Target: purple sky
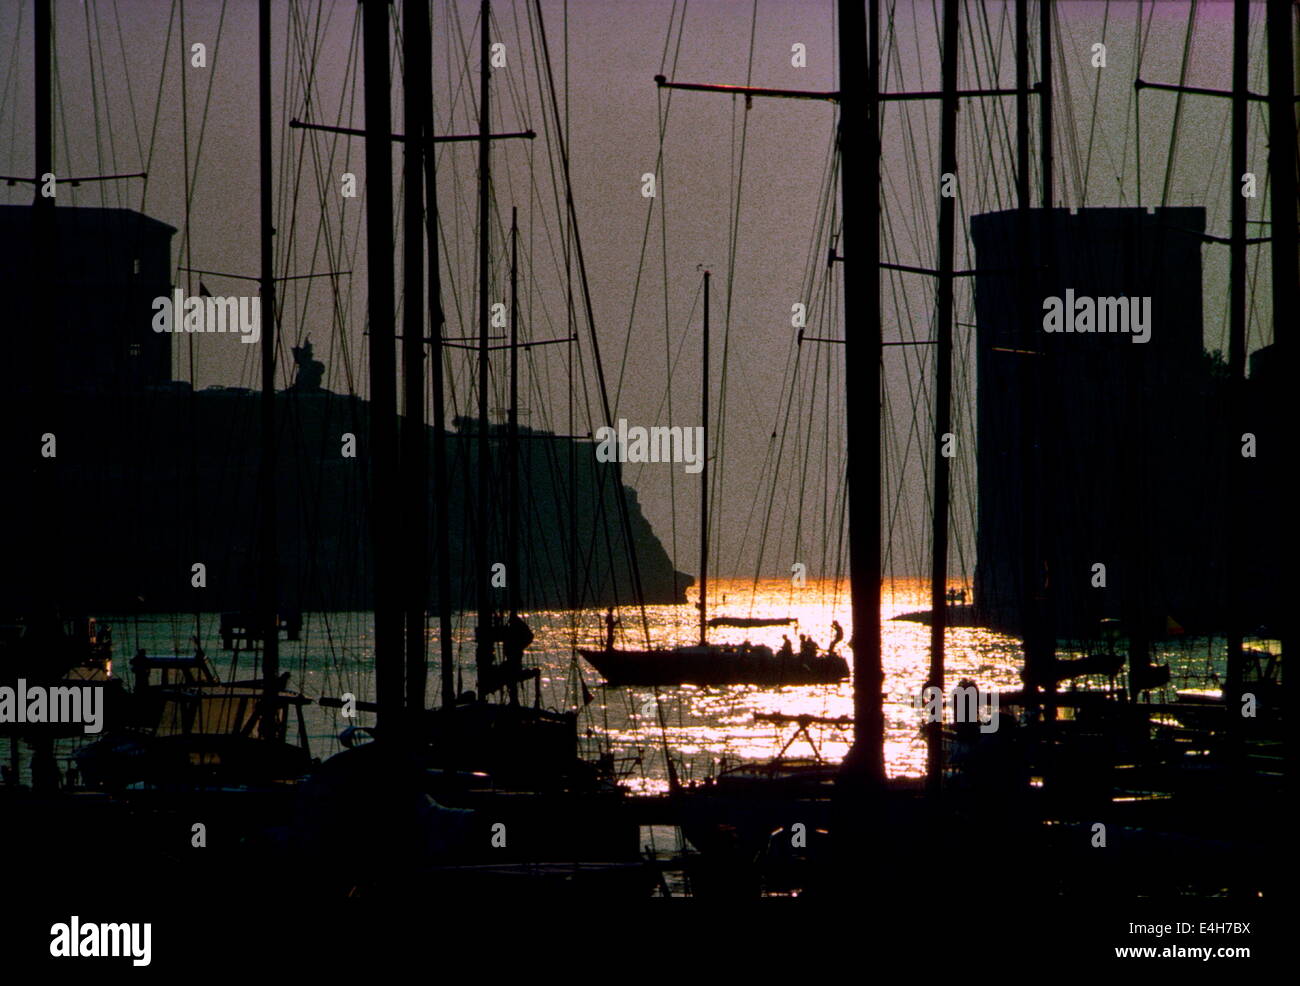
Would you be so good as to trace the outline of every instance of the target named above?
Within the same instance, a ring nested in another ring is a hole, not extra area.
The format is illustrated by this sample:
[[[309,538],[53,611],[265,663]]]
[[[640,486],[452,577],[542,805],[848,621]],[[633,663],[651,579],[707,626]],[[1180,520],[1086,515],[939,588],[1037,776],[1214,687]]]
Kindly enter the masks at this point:
[[[567,105],[574,186],[605,370],[621,416],[636,424],[699,424],[697,264],[714,270],[714,408],[722,404],[723,337],[727,337],[726,415],[715,526],[720,574],[753,574],[757,529],[773,500],[765,574],[787,574],[791,561],[806,561],[811,575],[832,574],[833,560],[821,561],[842,473],[838,350],[805,346],[797,409],[782,423],[793,347],[792,303],[808,304],[810,335],[839,335],[838,281],[826,277],[826,177],[836,113],[829,103],[757,99],[751,109],[725,96],[684,92],[673,95],[659,164],[659,120],[667,102],[651,80],[661,69],[675,79],[819,90],[835,88],[835,6],[828,2],[704,2],[682,3],[576,2],[542,4],[558,83]],[[150,180],[62,189],[58,204],[136,207],[177,227],[175,262],[214,270],[257,273],[256,2],[57,0],[56,164],[60,175],[150,170]],[[334,298],[325,280],[295,282],[284,291],[283,333],[292,342],[309,332],[332,389],[365,391],[364,199],[342,200],[338,176],[349,170],[364,184],[362,143],[284,129],[288,117],[362,127],[356,2],[275,3],[278,264],[284,274],[350,268]],[[1173,95],[1144,93],[1139,142],[1132,82],[1138,71],[1149,81],[1178,82],[1190,4],[1072,1],[1058,5],[1058,199],[1063,205],[1137,205],[1137,150],[1141,149],[1142,205],[1159,205],[1168,166]],[[537,129],[540,140],[494,145],[493,301],[505,298],[509,206],[520,207],[527,334],[541,340],[566,333],[562,249],[543,99],[526,3],[496,3],[492,38],[506,43],[507,67],[493,76],[494,129]],[[934,263],[938,104],[894,103],[885,120],[886,260],[928,266]],[[889,477],[889,497],[902,497],[893,566],[900,573],[923,569],[926,455],[918,455],[911,404],[925,395],[927,369],[902,349],[885,355],[891,416],[886,429],[908,465]],[[1228,101],[1190,97],[1184,101],[1167,204],[1207,206],[1211,233],[1227,233]],[[1012,205],[1011,99],[1000,110],[966,103],[959,118],[959,267],[972,266],[964,231],[969,214]],[[443,144],[438,164],[448,336],[473,333],[475,149]],[[478,3],[433,3],[436,122],[442,132],[476,130]],[[0,8],[0,167],[6,175],[31,172],[31,1]],[[899,1],[888,36],[885,88],[939,88],[938,3]],[[694,570],[696,487],[678,465],[629,468],[644,510],[672,551],[676,488],[676,564]],[[963,4],[962,86],[1013,84],[1011,5]],[[188,379],[192,344],[196,385],[257,385],[257,347],[214,336],[176,346],[175,376]],[[536,347],[527,356],[526,424],[568,431],[565,347]],[[1200,3],[1186,84],[1227,88],[1230,80],[1231,3]],[[884,279],[886,337],[926,336],[934,287],[917,277]],[[1226,349],[1226,249],[1206,248],[1206,345]],[[954,472],[955,573],[973,566],[973,458]],[[576,430],[601,426],[582,315]],[[962,348],[954,398],[960,434],[972,434],[973,358]],[[470,353],[457,352],[448,363],[458,411],[473,406]],[[1252,349],[1269,340],[1266,250],[1259,253],[1260,300],[1251,320]],[[1252,26],[1252,89],[1265,91],[1261,7]],[[1252,167],[1264,174],[1264,117],[1253,112]],[[791,428],[774,482],[767,458],[771,433]],[[210,277],[207,285],[217,294],[249,290],[248,283]],[[974,320],[968,283],[957,296],[957,321]],[[640,193],[645,172],[656,172],[660,190],[652,206]],[[0,188],[3,203],[29,202],[30,187]],[[207,68],[190,68],[189,45],[207,44]],[[1107,68],[1091,67],[1091,46],[1105,40]],[[795,42],[807,45],[807,68],[790,65]],[[1251,219],[1268,209],[1262,196],[1249,204]],[[394,84],[394,119],[400,122],[401,86]],[[186,132],[191,196],[186,224]],[[492,407],[504,405],[498,371]],[[747,122],[740,185],[741,133]]]

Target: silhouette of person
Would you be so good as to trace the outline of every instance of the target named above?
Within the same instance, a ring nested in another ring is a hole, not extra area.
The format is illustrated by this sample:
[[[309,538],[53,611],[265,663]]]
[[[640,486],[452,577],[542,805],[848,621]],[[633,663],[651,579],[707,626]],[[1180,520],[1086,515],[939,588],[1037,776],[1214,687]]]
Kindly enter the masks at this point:
[[[607,610],[605,617],[606,637],[605,645],[607,650],[613,650],[615,639],[615,628],[621,621],[614,614],[612,607]]]
[[[834,635],[827,651],[828,656],[833,656],[835,653],[835,649],[838,644],[843,638],[843,631],[842,627],[838,621],[833,621],[831,626],[834,632]]]
[[[142,646],[137,651],[130,663],[135,676],[135,691],[139,692],[145,690],[149,685],[150,674],[145,650]]]
[[[524,620],[517,615],[511,615],[502,631],[504,675],[510,691],[511,704],[517,704],[517,689],[519,682],[529,677],[537,669],[531,669],[527,674],[523,670],[523,659],[524,651],[534,639],[534,635]]]

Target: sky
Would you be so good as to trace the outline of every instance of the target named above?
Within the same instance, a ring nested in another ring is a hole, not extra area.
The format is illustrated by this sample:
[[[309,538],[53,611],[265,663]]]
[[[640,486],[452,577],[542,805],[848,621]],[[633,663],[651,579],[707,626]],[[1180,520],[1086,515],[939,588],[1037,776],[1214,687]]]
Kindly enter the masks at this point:
[[[791,306],[805,304],[809,337],[841,337],[840,270],[825,263],[839,224],[833,168],[834,103],[661,92],[652,79],[661,72],[675,80],[823,91],[836,88],[836,17],[830,1],[541,2],[569,158],[595,331],[615,418],[638,425],[700,425],[700,266],[713,271],[711,382],[713,412],[711,541],[718,575],[781,574],[800,561],[813,576],[835,575],[842,492],[844,383],[837,345],[796,341]],[[148,179],[61,188],[57,204],[133,207],[174,226],[175,283],[197,293],[199,278],[180,267],[255,276],[258,262],[257,49],[255,0],[56,0],[56,174],[78,176],[148,170]],[[1218,88],[1230,86],[1231,3],[1199,3],[1189,43],[1192,4],[1074,0],[1057,4],[1057,205],[1205,205],[1209,233],[1227,235],[1229,100],[1183,97],[1165,93],[1134,94],[1133,78]],[[286,346],[310,335],[330,389],[367,394],[363,141],[286,128],[287,119],[363,127],[357,3],[274,3],[273,46],[277,269],[284,275],[347,272],[283,285],[281,379],[292,369]],[[505,64],[492,74],[493,130],[535,129],[538,139],[493,142],[492,302],[507,300],[509,209],[519,208],[523,334],[534,342],[578,334],[578,345],[536,345],[524,357],[523,423],[586,436],[606,422],[596,392],[592,344],[573,262],[568,265],[558,141],[532,3],[494,3],[491,40],[503,43]],[[896,574],[925,571],[930,351],[900,346],[885,352],[886,509]],[[892,102],[883,120],[883,259],[933,267],[936,254],[938,103]],[[975,266],[966,232],[971,214],[1014,205],[1012,99],[966,101],[959,116],[958,269]],[[473,144],[439,145],[440,250],[448,338],[475,334],[475,152]],[[478,2],[433,2],[435,127],[442,134],[477,131]],[[0,167],[7,176],[32,172],[32,2],[0,6]],[[963,281],[956,296],[957,344],[954,401],[960,452],[954,471],[953,575],[974,568],[974,373],[971,286]],[[681,570],[696,570],[698,481],[680,464],[629,465],[624,475]],[[939,3],[887,1],[884,89],[939,89]],[[1012,5],[962,3],[961,87],[1013,85]],[[198,386],[257,386],[257,347],[216,336],[177,340],[173,374]],[[934,312],[930,279],[890,273],[883,278],[885,339],[927,338]],[[1226,247],[1205,248],[1205,346],[1226,349]],[[473,353],[448,351],[449,414],[473,412]],[[1250,259],[1260,290],[1250,319],[1251,350],[1269,341],[1267,250]],[[1266,92],[1262,8],[1254,5],[1251,89]],[[1250,167],[1264,175],[1266,136],[1262,103],[1251,111]],[[213,294],[252,291],[251,282],[202,274]],[[497,356],[490,403],[497,417],[504,407],[504,357]],[[0,203],[30,202],[30,186],[0,187]],[[1266,218],[1264,190],[1248,204],[1249,219]],[[356,175],[358,198],[343,198],[343,174]],[[401,126],[401,83],[393,82],[394,126]],[[194,66],[192,45],[205,45],[205,66]],[[804,45],[806,65],[792,65],[793,45]],[[1096,43],[1106,45],[1106,67],[1094,66]],[[645,197],[645,174],[655,175],[655,197]]]

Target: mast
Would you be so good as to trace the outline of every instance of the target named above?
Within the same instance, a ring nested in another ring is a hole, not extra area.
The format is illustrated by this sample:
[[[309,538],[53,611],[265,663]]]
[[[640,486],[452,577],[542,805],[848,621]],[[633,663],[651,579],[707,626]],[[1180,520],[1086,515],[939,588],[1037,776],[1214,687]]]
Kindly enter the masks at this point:
[[[1016,323],[1020,350],[1032,352],[1033,335],[1030,319],[1030,283],[1026,273],[1030,255],[1030,220],[1031,198],[1030,188],[1029,99],[1028,0],[1015,0],[1015,52],[1016,116],[1017,254],[1018,258]],[[1030,493],[1034,488],[1031,461],[1033,454],[1033,409],[1029,389],[1033,368],[1022,366],[1019,376],[1020,416],[1021,500],[1020,521],[1021,552],[1020,620],[1023,643],[1025,694],[1030,695],[1030,684],[1036,670],[1036,635],[1037,616],[1035,604],[1036,558],[1036,520],[1029,505],[1038,499]]]
[[[1038,363],[1032,354],[1037,353],[1031,296],[1039,275],[1032,274],[1030,145],[1029,128],[1029,59],[1028,0],[1015,0],[1016,57],[1017,253],[1019,260],[1017,275],[1017,326],[1020,367],[1017,375],[1019,384],[1021,505],[1020,514],[1021,559],[1020,614],[1024,667],[1024,694],[1032,703],[1037,689],[1029,684],[1051,665],[1051,656],[1043,629],[1044,607],[1041,591],[1041,520],[1035,432],[1042,426],[1039,417]]]
[[[1234,0],[1232,111],[1231,151],[1233,192],[1231,196],[1230,301],[1229,370],[1233,381],[1244,379],[1246,368],[1246,200],[1237,186],[1247,167],[1248,111],[1249,102],[1248,75],[1249,0]]]
[[[56,222],[54,198],[42,195],[43,175],[53,173],[53,133],[51,72],[52,32],[51,0],[36,0],[34,27],[34,154],[33,245],[41,296],[48,299],[54,284]],[[58,623],[58,590],[59,524],[53,514],[59,491],[57,458],[36,455],[35,501],[27,534],[35,581],[32,594],[31,637],[48,646],[56,645],[60,631]],[[54,326],[47,304],[37,304],[36,308],[35,381],[41,426],[36,432],[57,431],[57,416]],[[32,754],[30,763],[33,791],[48,791],[58,787],[59,775],[51,738],[37,734],[30,739]]]
[[[397,485],[396,352],[394,333],[393,211],[388,16],[389,4],[383,0],[363,0],[363,23],[367,257],[370,360],[370,504],[373,553],[376,687],[381,725],[396,726],[404,703],[404,675],[402,599],[397,573],[398,517],[389,503]]]
[[[885,780],[884,758],[883,672],[880,649],[880,567],[881,563],[880,456],[880,375],[879,198],[879,73],[878,46],[879,0],[868,0],[869,15],[864,19],[863,0],[839,0],[840,136],[844,258],[846,405],[847,452],[849,473],[848,506],[853,634],[850,644],[853,650],[855,738],[845,762],[846,774],[879,785]]]
[[[1053,112],[1052,42],[1052,0],[1040,0],[1039,38],[1040,60],[1040,135],[1041,208],[1044,214],[1041,225],[1041,260],[1044,270],[1039,273],[1038,284],[1044,286],[1050,283],[1054,266],[1054,243]],[[1035,658],[1039,660],[1044,671],[1049,672],[1043,680],[1048,704],[1047,718],[1054,720],[1056,715],[1056,681],[1050,672],[1055,658],[1055,634],[1050,601],[1043,599],[1040,588],[1046,582],[1037,558],[1033,558],[1032,590],[1040,605],[1036,606],[1039,625],[1030,629],[1033,642],[1026,651],[1031,667]],[[1050,504],[1042,504],[1042,496],[1035,496],[1036,523],[1034,527],[1035,541],[1053,521]],[[1031,367],[1027,374],[1029,381],[1028,400],[1034,400],[1029,410],[1038,415],[1036,368]],[[1029,711],[1031,716],[1037,716],[1038,688],[1029,678],[1023,688],[1030,700]],[[1040,487],[1035,483],[1033,490],[1037,493]],[[1040,477],[1036,469],[1032,475]]]
[[[417,714],[424,709],[426,684],[425,616],[427,607],[428,573],[427,553],[427,486],[428,472],[424,393],[423,157],[432,147],[419,138],[428,120],[431,82],[431,44],[426,0],[402,0],[404,63],[403,97],[404,129],[410,137],[404,143],[405,192],[403,221],[404,243],[403,282],[404,313],[403,336],[403,409],[401,467],[404,501],[405,673],[405,706],[408,713]]]
[[[35,258],[43,296],[49,298],[54,282],[56,222],[54,197],[43,195],[44,175],[53,173],[52,62],[52,29],[51,0],[36,0],[34,7],[34,164],[32,219]],[[31,557],[37,577],[32,597],[35,604],[33,618],[40,623],[39,632],[55,629],[44,622],[53,619],[57,610],[57,547],[49,539],[58,537],[59,525],[52,522],[53,505],[57,494],[56,472],[58,459],[37,455],[37,480],[34,519],[39,522],[29,527]],[[53,428],[57,411],[54,328],[48,305],[36,305],[37,335],[35,350],[38,357],[35,372],[41,419],[45,424],[41,431]]]
[[[54,251],[55,199],[42,194],[43,176],[53,172],[53,138],[51,60],[52,33],[51,0],[36,0],[34,7],[34,153],[35,173],[33,185],[33,223],[38,259],[46,262],[40,265],[41,277],[47,277]],[[40,336],[46,355],[53,350],[48,319],[42,319],[46,323]],[[52,361],[43,359],[38,372],[47,377],[52,391],[54,377]]]
[[[1040,0],[1039,42],[1040,46],[1040,157],[1042,192],[1042,208],[1049,211],[1053,205],[1053,156],[1052,152],[1053,106],[1051,33],[1052,0]]]
[[[1230,411],[1238,435],[1245,427],[1246,325],[1246,200],[1238,185],[1247,168],[1249,0],[1234,0],[1230,199],[1230,309],[1228,366]],[[1236,702],[1242,683],[1243,645],[1241,603],[1238,581],[1242,572],[1239,537],[1230,537],[1228,575],[1228,630],[1224,697],[1231,704]],[[1231,461],[1227,509],[1231,524],[1235,525],[1241,516],[1243,475],[1241,456],[1233,455]]]
[[[1017,204],[1022,222],[1026,218],[1030,202],[1029,152],[1028,65],[1028,23],[1027,0],[1016,0],[1015,5],[1016,142],[1017,164],[1016,174],[1017,182]]]
[[[510,624],[512,628],[519,611],[519,539],[520,519],[518,413],[518,339],[517,244],[518,238],[517,207],[512,207],[510,287],[510,393],[508,415],[508,444],[507,459],[508,477],[507,492],[509,503],[507,518],[507,590]],[[518,682],[514,672],[518,669],[510,668],[509,698],[512,705],[518,703]]]
[[[936,308],[937,334],[935,386],[934,505],[932,520],[931,597],[931,655],[928,685],[943,690],[946,626],[950,459],[945,454],[945,437],[951,426],[952,335],[955,196],[940,196],[939,225],[939,261]],[[958,0],[945,0],[943,21],[940,173],[955,175],[957,170],[956,149]],[[927,722],[927,787],[932,796],[939,793],[942,776],[942,720]]]
[[[476,535],[477,644],[476,653],[480,698],[488,681],[494,654],[492,635],[488,547],[488,525],[490,472],[488,430],[489,342],[488,297],[490,162],[489,117],[489,42],[490,0],[481,0],[480,56],[481,64],[479,120],[478,271],[478,314],[480,333],[478,356],[477,490]],[[507,581],[515,578],[516,572],[507,572]]]
[[[278,561],[276,518],[275,380],[276,334],[276,294],[274,276],[274,218],[272,194],[271,84],[271,0],[259,0],[259,94],[260,237],[261,351],[261,392],[260,399],[261,455],[260,594],[260,625],[264,634],[262,664],[265,691],[260,732],[264,738],[275,738],[277,730],[275,697],[278,693],[279,662],[278,611],[276,596]]]
[[[430,316],[431,376],[433,408],[435,543],[440,656],[440,686],[443,708],[452,709],[456,698],[451,606],[449,508],[443,342],[442,331],[445,320],[441,301],[438,245],[436,168],[432,100],[421,96],[425,116],[423,131],[427,145],[424,162],[428,206],[425,219],[428,248],[428,303]],[[421,4],[420,19],[427,33],[430,28]]]
[[[706,614],[707,596],[708,534],[708,492],[707,481],[709,400],[710,298],[711,271],[705,270],[703,284],[702,382],[701,395],[701,411],[703,426],[703,441],[701,451],[701,482],[700,563],[699,632],[700,647],[707,644],[707,618]]]

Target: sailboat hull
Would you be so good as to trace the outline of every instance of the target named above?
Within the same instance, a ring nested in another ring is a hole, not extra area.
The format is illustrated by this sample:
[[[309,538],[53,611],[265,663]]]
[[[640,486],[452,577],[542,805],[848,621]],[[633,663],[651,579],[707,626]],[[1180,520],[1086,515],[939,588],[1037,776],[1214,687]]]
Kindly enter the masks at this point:
[[[788,685],[830,684],[845,680],[848,676],[848,664],[842,657],[834,655],[805,658],[793,655],[783,656],[766,647],[744,649],[730,646],[709,645],[702,646],[640,650],[580,650],[580,654],[613,686],[643,686],[756,684],[776,687]]]

